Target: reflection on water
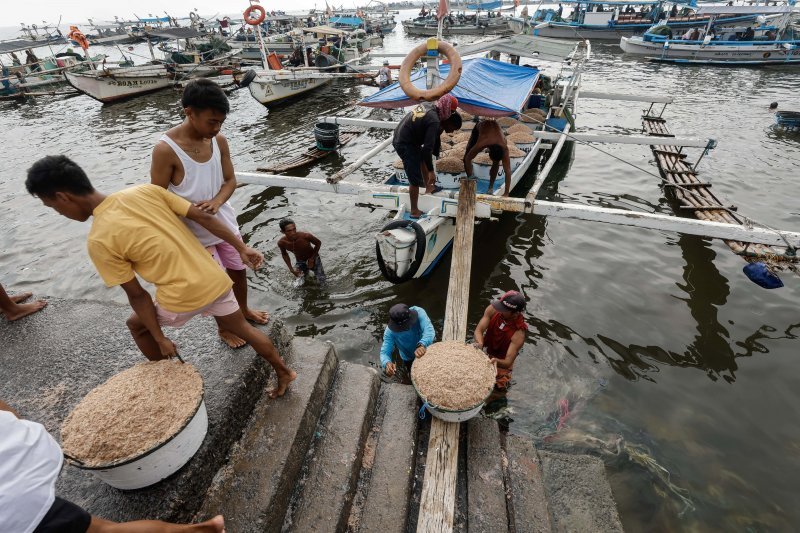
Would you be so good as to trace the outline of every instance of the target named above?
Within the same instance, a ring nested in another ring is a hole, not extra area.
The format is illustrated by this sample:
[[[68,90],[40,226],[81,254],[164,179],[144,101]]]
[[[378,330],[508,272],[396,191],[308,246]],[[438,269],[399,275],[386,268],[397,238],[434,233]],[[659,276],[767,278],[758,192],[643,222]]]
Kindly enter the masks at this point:
[[[786,288],[769,292],[753,285],[741,273],[743,262],[716,240],[584,222],[507,214],[477,225],[468,318],[471,331],[489,301],[510,288],[523,291],[528,299],[529,338],[516,363],[512,390],[493,407],[513,432],[531,435],[542,446],[597,454],[605,459],[623,522],[628,531],[790,531],[799,523],[800,429],[798,374],[798,279],[786,276]],[[398,286],[383,281],[375,264],[373,235],[385,224],[386,212],[353,207],[353,198],[248,185],[234,195],[244,238],[265,254],[265,268],[250,276],[251,299],[285,321],[297,334],[333,341],[341,358],[363,364],[375,363],[389,307],[399,301],[424,307],[441,332],[450,257],[427,278]],[[181,120],[178,92],[166,91],[109,107],[84,97],[0,105],[4,155],[0,160],[0,197],[6,207],[0,215],[0,281],[8,287],[67,297],[125,302],[122,291],[105,289],[90,264],[83,244],[88,226],[61,219],[23,191],[24,171],[36,158],[49,153],[66,153],[83,165],[98,188],[108,192],[147,180],[151,148],[161,133]],[[715,191],[744,214],[780,228],[798,230],[796,170],[800,155],[800,137],[774,127],[769,101],[788,109],[799,88],[797,73],[782,70],[688,69],[627,60],[611,45],[592,45],[596,55],[587,72],[587,90],[671,94],[677,101],[664,114],[676,135],[714,137],[720,144],[700,164],[701,178],[713,182]],[[400,113],[351,107],[375,89],[338,81],[292,104],[267,111],[242,90],[231,95],[232,112],[223,126],[238,170],[253,170],[312,144],[312,126],[320,114],[345,114],[378,119],[397,117]],[[542,199],[670,214],[648,147],[569,144],[539,193]],[[276,247],[279,219],[291,215],[300,227],[319,236],[329,282],[325,289],[311,283],[296,289]],[[641,105],[622,102],[581,100],[578,129],[622,133],[639,132]],[[295,174],[320,179],[346,166],[390,133],[379,131],[363,134],[341,152]],[[347,179],[382,183],[395,156],[387,152]],[[387,49],[404,51],[409,43],[400,31],[385,40]],[[644,174],[621,159],[651,171]],[[532,185],[532,172],[521,189]]]

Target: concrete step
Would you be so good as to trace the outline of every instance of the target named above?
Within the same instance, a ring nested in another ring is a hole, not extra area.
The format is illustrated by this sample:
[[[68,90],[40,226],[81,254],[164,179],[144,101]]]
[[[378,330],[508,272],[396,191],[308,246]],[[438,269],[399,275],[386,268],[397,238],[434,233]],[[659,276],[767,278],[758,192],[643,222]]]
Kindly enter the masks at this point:
[[[609,483],[605,474],[605,465],[598,457],[547,452],[540,451],[545,489],[547,493],[554,530],[561,532],[583,532],[587,531],[606,532],[622,532],[623,530]]]
[[[549,533],[553,530],[542,471],[542,465],[532,442],[524,437],[510,435],[506,437],[507,481],[507,492],[509,496],[508,507],[510,532],[518,533]],[[600,531],[592,529],[587,529],[583,531]]]
[[[217,328],[212,319],[194,318],[184,328],[168,330],[168,335],[178,346],[185,361],[195,366],[204,379],[204,392],[209,424],[204,442],[192,459],[181,470],[159,483],[136,491],[121,491],[103,483],[89,471],[65,464],[56,485],[57,495],[85,508],[93,515],[116,521],[138,520],[143,517],[178,522],[189,522],[200,506],[213,476],[225,463],[226,456],[246,426],[251,411],[261,397],[270,373],[269,367],[249,346],[238,350],[229,349],[218,337]],[[48,298],[49,306],[24,320],[10,323],[0,319],[0,380],[3,398],[25,418],[42,423],[59,440],[59,427],[73,408],[91,390],[119,372],[145,360],[135,345],[124,323],[131,313],[130,306],[91,301]],[[282,355],[287,352],[288,336],[277,317],[263,330],[269,332]]]
[[[357,493],[349,519],[348,531],[360,532],[403,533],[406,529],[415,464],[418,399],[413,387],[396,383],[381,386],[374,424],[366,443]]]
[[[343,532],[346,528],[361,466],[365,441],[375,413],[375,406],[380,382],[376,371],[369,367],[341,362],[336,373],[336,377],[326,409],[317,428],[315,440],[308,456],[303,478],[294,496],[284,524],[284,530],[304,533],[313,531],[324,532]]]
[[[203,520],[222,513],[226,520],[226,530],[232,533],[280,531],[294,488],[321,414],[337,368],[337,359],[333,345],[295,337],[291,342],[286,360],[298,375],[284,398],[273,400],[264,395],[255,407],[241,439],[231,452],[228,464],[217,473],[212,482],[197,518]]]
[[[494,420],[478,416],[468,422],[467,457],[468,531],[476,533],[508,531],[508,517],[506,503],[506,491],[503,468],[503,452],[498,423]]]

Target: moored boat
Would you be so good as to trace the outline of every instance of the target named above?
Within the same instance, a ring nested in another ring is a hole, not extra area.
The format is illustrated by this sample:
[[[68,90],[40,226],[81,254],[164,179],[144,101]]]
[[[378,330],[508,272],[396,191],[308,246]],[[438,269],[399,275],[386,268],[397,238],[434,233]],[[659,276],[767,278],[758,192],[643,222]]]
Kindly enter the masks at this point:
[[[70,85],[79,91],[103,103],[110,103],[167,88],[173,84],[165,65],[145,65],[126,68],[110,69],[100,69],[95,71],[81,72],[66,72],[65,76]]]
[[[668,24],[657,24],[641,37],[623,37],[619,44],[625,53],[647,56],[650,60],[677,64],[747,66],[800,64],[800,39],[788,25],[793,9],[789,6],[735,6],[738,12],[778,14],[778,18],[767,23],[765,18],[758,19],[754,26],[737,26],[718,28],[715,24],[715,15],[734,8],[726,6],[709,6],[699,8],[697,12],[709,14],[711,18],[704,27],[695,29],[676,37]]]

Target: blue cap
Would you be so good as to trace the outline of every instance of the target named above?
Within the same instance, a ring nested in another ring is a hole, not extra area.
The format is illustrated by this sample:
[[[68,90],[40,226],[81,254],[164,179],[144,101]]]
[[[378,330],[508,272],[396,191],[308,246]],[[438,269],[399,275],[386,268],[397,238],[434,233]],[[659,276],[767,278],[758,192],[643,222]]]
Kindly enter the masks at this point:
[[[758,285],[766,289],[771,289],[780,288],[784,286],[783,282],[777,275],[773,273],[765,263],[761,262],[754,263],[748,264],[742,270],[749,279]]]

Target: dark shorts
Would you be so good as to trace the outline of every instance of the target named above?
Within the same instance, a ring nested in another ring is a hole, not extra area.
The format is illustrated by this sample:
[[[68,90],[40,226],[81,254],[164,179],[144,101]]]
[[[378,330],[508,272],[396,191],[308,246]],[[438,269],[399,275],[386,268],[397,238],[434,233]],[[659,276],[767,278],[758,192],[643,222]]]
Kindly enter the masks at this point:
[[[422,158],[420,149],[405,145],[394,145],[395,150],[402,161],[410,185],[424,188],[425,184],[421,170]]]
[[[80,507],[66,500],[56,497],[54,502],[40,523],[34,531],[34,533],[84,533],[88,530],[91,520],[91,515],[86,511]]]

